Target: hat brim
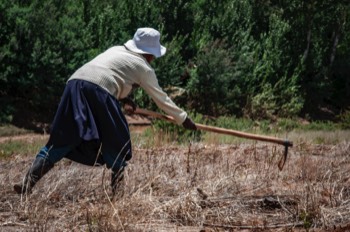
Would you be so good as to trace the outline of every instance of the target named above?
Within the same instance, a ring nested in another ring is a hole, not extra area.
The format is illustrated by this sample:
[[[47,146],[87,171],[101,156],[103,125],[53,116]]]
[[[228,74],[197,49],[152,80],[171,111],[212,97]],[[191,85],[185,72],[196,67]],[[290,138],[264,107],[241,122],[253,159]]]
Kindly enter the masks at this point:
[[[144,47],[146,48],[137,47],[134,41],[133,40],[129,40],[123,45],[129,50],[136,53],[143,54],[151,54],[158,58],[162,56],[166,53],[166,48],[163,46],[161,44],[159,48],[154,48]]]

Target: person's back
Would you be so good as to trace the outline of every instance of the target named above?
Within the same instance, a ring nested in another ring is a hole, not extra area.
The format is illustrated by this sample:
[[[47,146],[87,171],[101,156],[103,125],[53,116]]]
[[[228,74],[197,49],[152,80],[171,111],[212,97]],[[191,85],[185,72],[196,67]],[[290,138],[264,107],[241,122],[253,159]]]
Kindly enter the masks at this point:
[[[119,99],[125,98],[130,92],[134,83],[140,84],[143,78],[147,78],[148,75],[154,75],[154,71],[142,55],[129,51],[123,46],[115,46],[108,49],[81,67],[73,74],[69,80],[76,79],[81,79],[89,81],[102,87],[108,91],[112,95]]]

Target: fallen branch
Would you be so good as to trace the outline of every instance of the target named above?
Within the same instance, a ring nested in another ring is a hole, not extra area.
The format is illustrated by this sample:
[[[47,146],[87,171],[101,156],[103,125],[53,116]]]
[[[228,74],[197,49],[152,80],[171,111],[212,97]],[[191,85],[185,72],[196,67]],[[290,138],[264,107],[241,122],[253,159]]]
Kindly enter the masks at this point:
[[[8,221],[10,222],[7,222],[0,224],[0,227],[11,226],[18,226],[25,227],[29,226],[26,224],[14,222]]]

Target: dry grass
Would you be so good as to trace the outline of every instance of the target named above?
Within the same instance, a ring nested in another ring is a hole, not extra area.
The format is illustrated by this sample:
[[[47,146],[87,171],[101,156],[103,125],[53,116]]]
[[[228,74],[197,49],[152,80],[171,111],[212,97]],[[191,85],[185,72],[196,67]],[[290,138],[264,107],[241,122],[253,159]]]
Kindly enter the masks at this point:
[[[13,184],[20,181],[32,161],[33,155],[15,154],[0,161],[0,231],[237,231],[328,231],[350,229],[350,142],[343,141],[330,145],[319,145],[300,141],[290,150],[288,160],[283,171],[278,171],[277,164],[284,147],[261,143],[211,144],[195,143],[189,146],[164,145],[145,149],[134,143],[134,156],[126,171],[125,185],[116,198],[110,199],[110,172],[103,167],[89,167],[66,161],[61,162],[40,181],[30,196],[18,196],[12,190]]]

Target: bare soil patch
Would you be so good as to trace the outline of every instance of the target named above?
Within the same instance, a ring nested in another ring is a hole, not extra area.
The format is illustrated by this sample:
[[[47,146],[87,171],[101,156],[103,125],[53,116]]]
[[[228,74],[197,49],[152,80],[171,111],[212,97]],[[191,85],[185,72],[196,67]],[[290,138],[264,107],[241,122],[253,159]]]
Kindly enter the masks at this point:
[[[141,149],[135,145],[133,158],[127,168],[124,186],[115,198],[111,198],[110,181],[110,172],[104,167],[88,167],[66,160],[59,163],[39,182],[30,196],[18,196],[12,190],[13,183],[20,182],[34,156],[25,154],[16,154],[0,161],[0,231],[306,231],[345,231],[350,228],[350,142],[341,142],[334,145],[297,144],[290,150],[288,159],[283,171],[278,171],[277,164],[284,147],[261,143],[232,145],[209,145],[198,143],[187,146],[173,146],[165,145],[157,148]],[[23,139],[32,139],[31,135]]]

